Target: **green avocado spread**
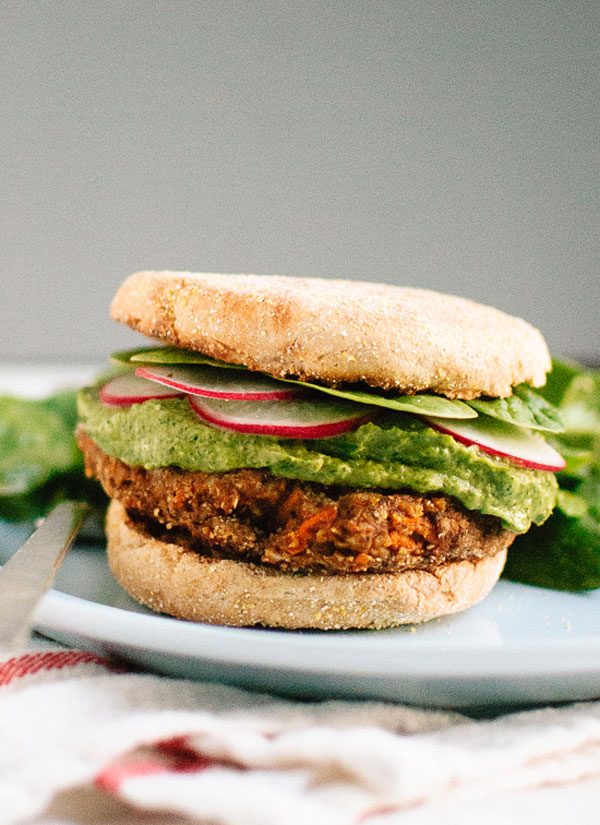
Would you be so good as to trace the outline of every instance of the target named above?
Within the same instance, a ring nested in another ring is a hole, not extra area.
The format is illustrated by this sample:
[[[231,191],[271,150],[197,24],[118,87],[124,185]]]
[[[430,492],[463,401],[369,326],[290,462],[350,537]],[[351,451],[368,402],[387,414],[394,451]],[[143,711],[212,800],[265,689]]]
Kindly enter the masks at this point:
[[[550,514],[556,502],[557,483],[553,473],[524,468],[505,460],[487,455],[474,446],[466,446],[422,423],[417,417],[403,413],[385,413],[374,423],[367,423],[351,432],[324,439],[299,440],[241,434],[208,425],[195,414],[185,399],[174,398],[148,401],[128,407],[108,407],[99,401],[97,388],[86,388],[78,394],[80,420],[86,431],[104,452],[127,463],[149,469],[172,466],[186,470],[218,473],[243,468],[265,468],[277,476],[330,485],[389,490],[409,489],[422,493],[443,493],[457,499],[467,508],[500,518],[507,528],[516,532],[525,532],[532,522],[540,525]]]

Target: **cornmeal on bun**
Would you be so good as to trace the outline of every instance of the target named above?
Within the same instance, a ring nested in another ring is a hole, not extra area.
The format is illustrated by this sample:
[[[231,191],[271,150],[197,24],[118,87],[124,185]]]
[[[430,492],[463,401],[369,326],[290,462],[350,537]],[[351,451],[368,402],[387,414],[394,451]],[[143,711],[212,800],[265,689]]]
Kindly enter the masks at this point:
[[[378,628],[422,621],[468,608],[487,594],[501,573],[507,549],[517,534],[548,518],[557,497],[554,473],[563,463],[543,435],[561,429],[556,411],[532,389],[543,384],[551,361],[541,334],[524,321],[470,301],[425,290],[359,282],[266,276],[144,272],[131,276],[118,291],[112,306],[113,318],[155,340],[142,348],[114,355],[119,371],[80,393],[78,438],[88,473],[98,479],[112,500],[107,518],[108,560],[116,579],[136,599],[155,610],[185,619],[229,625],[327,629]]]

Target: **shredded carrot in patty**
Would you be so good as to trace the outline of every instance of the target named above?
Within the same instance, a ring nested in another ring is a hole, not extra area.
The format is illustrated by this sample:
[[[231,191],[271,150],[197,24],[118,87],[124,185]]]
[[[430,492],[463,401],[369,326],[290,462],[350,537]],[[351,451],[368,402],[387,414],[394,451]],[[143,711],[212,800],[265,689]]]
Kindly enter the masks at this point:
[[[368,568],[371,561],[371,557],[366,553],[362,552],[357,555],[354,559],[353,564],[353,569],[357,571],[366,571]]]
[[[331,526],[337,515],[337,507],[333,506],[328,506],[318,511],[305,520],[300,526],[297,531],[297,539],[293,547],[288,548],[290,555],[297,555],[303,552],[311,538],[317,533],[320,528]]]
[[[301,506],[303,499],[303,495],[301,489],[297,487],[292,492],[286,499],[279,509],[278,519],[283,522],[287,521],[292,515],[294,510],[297,506]]]

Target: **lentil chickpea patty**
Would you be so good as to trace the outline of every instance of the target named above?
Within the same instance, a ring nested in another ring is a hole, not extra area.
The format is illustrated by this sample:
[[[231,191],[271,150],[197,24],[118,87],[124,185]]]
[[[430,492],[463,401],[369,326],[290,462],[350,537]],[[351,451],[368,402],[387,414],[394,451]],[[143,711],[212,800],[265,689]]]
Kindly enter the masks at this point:
[[[265,470],[243,469],[220,474],[185,471],[172,467],[149,470],[127,464],[104,453],[81,427],[77,438],[85,459],[86,473],[98,479],[109,496],[122,502],[135,529],[174,542],[211,557],[236,559],[269,565],[284,571],[331,573],[396,572],[411,569],[431,570],[440,565],[461,560],[473,560],[495,555],[510,544],[516,535],[504,529],[497,518],[466,510],[459,502],[446,496],[335,488],[280,478]]]

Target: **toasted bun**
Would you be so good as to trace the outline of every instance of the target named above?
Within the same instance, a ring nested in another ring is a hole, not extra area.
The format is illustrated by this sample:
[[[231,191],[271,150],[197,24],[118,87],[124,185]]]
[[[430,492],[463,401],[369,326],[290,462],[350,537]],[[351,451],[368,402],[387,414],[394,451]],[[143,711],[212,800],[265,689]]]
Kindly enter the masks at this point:
[[[494,556],[475,561],[463,561],[440,566],[431,572],[414,570],[393,574],[306,575],[283,573],[247,562],[210,559],[176,545],[155,539],[133,528],[122,505],[113,499],[107,514],[108,561],[117,580],[131,596],[154,610],[184,619],[233,626],[259,625],[292,629],[307,628],[319,629],[380,628],[424,621],[466,609],[485,597],[499,577],[506,558],[505,549]]]
[[[431,391],[452,398],[510,395],[513,386],[523,382],[540,387],[550,366],[550,357],[542,335],[525,321],[471,301],[426,290],[354,281],[303,279],[274,276],[200,274],[169,272],[142,272],[131,276],[120,288],[112,304],[112,317],[144,334],[184,348],[280,377],[293,376],[330,383],[365,382],[372,386],[409,392]]]

